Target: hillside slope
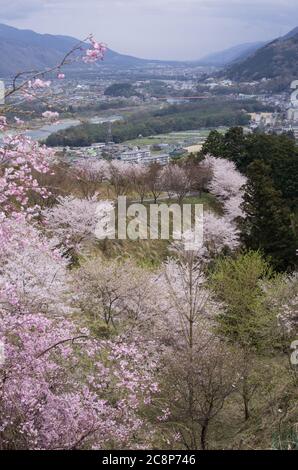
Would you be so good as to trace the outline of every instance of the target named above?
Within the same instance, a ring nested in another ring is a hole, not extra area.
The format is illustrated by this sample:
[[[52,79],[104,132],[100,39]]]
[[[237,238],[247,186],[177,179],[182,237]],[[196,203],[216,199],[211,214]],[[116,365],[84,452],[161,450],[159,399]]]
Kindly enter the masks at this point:
[[[207,65],[222,66],[230,64],[237,61],[243,60],[260,48],[266,43],[262,42],[255,42],[253,43],[247,43],[238,45],[206,56],[201,59],[199,63],[203,65]]]
[[[78,39],[72,37],[46,34],[39,34],[29,30],[20,30],[0,23],[0,76],[5,76],[14,74],[18,72],[26,70],[41,69],[52,66],[58,63],[68,51],[78,43]],[[120,54],[109,49],[105,58],[105,64],[126,65],[140,65],[147,62],[146,60]]]
[[[244,81],[259,80],[263,78],[276,79],[281,79],[290,82],[293,78],[297,78],[298,70],[298,28],[295,29],[282,38],[279,38],[273,41],[256,51],[255,53],[244,60],[227,68],[226,74],[229,78],[240,81]]]

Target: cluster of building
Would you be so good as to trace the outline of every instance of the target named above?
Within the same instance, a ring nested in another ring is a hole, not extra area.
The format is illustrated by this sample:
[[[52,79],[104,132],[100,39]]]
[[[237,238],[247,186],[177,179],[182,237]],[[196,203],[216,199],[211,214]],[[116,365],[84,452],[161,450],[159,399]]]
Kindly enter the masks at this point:
[[[106,143],[98,143],[94,144],[89,147],[74,147],[56,148],[56,151],[68,160],[75,161],[88,158],[98,158],[115,159],[129,163],[141,163],[147,165],[154,163],[158,163],[165,166],[170,160],[171,156],[167,153],[152,153],[150,146],[140,147],[130,147],[126,145],[119,144],[115,144],[112,142]]]
[[[250,128],[253,129],[258,129],[256,128],[263,129],[274,126],[277,124],[278,118],[278,113],[264,112],[260,112],[256,113],[250,113]]]
[[[196,135],[190,135],[181,140],[170,143],[162,142],[141,146],[125,144],[117,144],[111,141],[95,143],[88,147],[60,147],[56,148],[56,152],[68,161],[76,161],[88,158],[103,158],[109,160],[114,159],[129,163],[139,163],[147,165],[154,163],[158,163],[162,165],[167,165],[172,158],[178,158],[188,153],[195,153],[200,151],[205,140],[205,137],[199,137]]]
[[[170,155],[166,153],[158,154],[152,154],[149,146],[143,148],[135,147],[132,149],[128,149],[119,155],[119,160],[130,163],[141,163],[147,165],[154,163],[158,163],[162,165],[166,165],[170,159]]]
[[[57,106],[67,107],[71,112],[75,112],[81,108],[92,107],[96,105],[106,105],[121,101],[128,104],[127,106],[143,105],[145,103],[156,103],[159,99],[154,96],[150,89],[151,80],[138,80],[136,75],[136,80],[128,80],[127,77],[99,78],[90,75],[90,78],[85,77],[81,79],[68,77],[65,81],[54,80],[51,86],[52,98]],[[163,83],[168,86],[168,91],[166,95],[170,96],[178,92],[182,94],[187,91],[191,92],[195,91],[197,84],[196,74],[195,77],[191,76],[183,77],[179,80],[159,80]],[[105,94],[106,89],[117,82],[123,82],[132,83],[136,91],[136,95],[127,97],[123,96],[110,96]]]
[[[279,111],[271,112],[267,112],[251,113],[250,116],[251,119],[250,124],[250,128],[253,132],[253,130],[258,129],[263,132],[280,134],[288,132],[292,132],[298,141],[298,101],[296,106],[295,104],[287,102],[282,100],[278,102],[279,107]]]
[[[211,90],[218,87],[232,87],[234,84],[234,82],[228,79],[221,79],[213,77],[210,77],[205,80],[205,85]]]

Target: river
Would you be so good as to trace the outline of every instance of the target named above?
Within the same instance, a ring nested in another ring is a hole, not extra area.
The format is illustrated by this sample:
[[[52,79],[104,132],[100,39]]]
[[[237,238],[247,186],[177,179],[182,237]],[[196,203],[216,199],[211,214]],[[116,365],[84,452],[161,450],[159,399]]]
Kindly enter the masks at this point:
[[[49,123],[42,126],[40,128],[24,130],[20,132],[30,137],[34,140],[44,140],[51,134],[58,131],[66,129],[73,126],[80,125],[81,121],[77,119],[64,119],[54,123]],[[97,116],[89,119],[88,122],[96,124],[101,124],[105,122],[113,122],[118,121],[123,119],[123,117],[114,115],[107,117],[99,117]],[[1,143],[4,135],[12,134],[17,132],[7,131],[9,132],[1,133],[0,131],[0,143]]]

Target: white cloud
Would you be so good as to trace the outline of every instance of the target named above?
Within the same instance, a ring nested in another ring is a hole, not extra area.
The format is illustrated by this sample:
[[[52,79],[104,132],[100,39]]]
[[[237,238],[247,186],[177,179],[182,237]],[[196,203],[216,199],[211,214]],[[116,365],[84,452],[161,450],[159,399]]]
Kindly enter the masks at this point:
[[[296,0],[86,0],[82,2],[81,0],[0,0],[1,18],[28,16],[31,12],[53,7],[57,9],[62,8],[69,9],[80,6],[83,8],[96,9],[98,8],[107,9],[115,7],[147,11],[166,12],[170,13],[183,12],[188,13],[201,11],[199,12],[210,15],[221,13],[227,16],[233,16],[238,15],[243,16],[244,12],[254,12],[256,16],[260,10],[266,11],[270,17],[272,11],[278,12],[282,14],[287,11],[291,12],[297,7]]]
[[[44,8],[44,2],[40,0],[0,0],[0,15],[1,21],[6,20],[14,19],[25,18],[29,16],[34,12]]]

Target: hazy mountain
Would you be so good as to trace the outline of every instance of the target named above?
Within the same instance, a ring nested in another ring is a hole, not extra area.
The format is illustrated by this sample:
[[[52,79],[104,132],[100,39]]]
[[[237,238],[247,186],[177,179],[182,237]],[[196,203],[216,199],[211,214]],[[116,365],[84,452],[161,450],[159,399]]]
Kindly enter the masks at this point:
[[[273,41],[260,48],[253,54],[244,60],[228,67],[226,75],[232,79],[244,81],[259,80],[263,78],[269,78],[289,82],[298,75],[298,27],[284,36]]]
[[[242,60],[246,58],[260,48],[267,43],[263,42],[255,42],[253,43],[248,43],[242,44],[214,53],[208,55],[204,57],[198,62],[203,65],[224,66],[236,61]]]
[[[282,39],[288,39],[294,37],[298,35],[298,27],[296,27],[284,36],[283,37]]]
[[[39,69],[52,66],[58,63],[68,51],[78,43],[78,40],[72,37],[46,34],[39,34],[29,30],[22,30],[2,24],[0,24],[0,76],[4,76],[14,74],[21,71]],[[126,65],[140,65],[147,62],[146,60],[120,54],[109,49],[105,58],[105,64]]]

